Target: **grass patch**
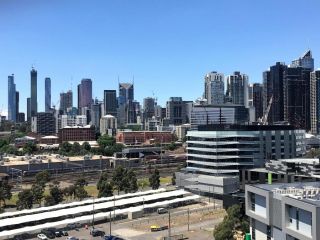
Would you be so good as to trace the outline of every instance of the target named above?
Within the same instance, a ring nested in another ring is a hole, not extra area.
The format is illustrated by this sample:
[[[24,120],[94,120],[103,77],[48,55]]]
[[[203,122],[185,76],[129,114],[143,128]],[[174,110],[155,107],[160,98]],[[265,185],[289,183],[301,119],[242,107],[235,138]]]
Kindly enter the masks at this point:
[[[96,197],[98,196],[98,191],[96,186],[94,185],[89,185],[84,187],[87,192],[89,196]]]
[[[160,177],[160,184],[171,184],[172,180],[172,177],[170,176],[166,176],[168,177]]]

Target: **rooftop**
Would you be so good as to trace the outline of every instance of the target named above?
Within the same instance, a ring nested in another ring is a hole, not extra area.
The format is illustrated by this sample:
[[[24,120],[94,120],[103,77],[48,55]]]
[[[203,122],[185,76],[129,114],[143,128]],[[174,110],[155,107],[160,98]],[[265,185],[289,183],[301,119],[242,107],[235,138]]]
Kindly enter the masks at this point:
[[[267,184],[263,184],[253,185],[256,187],[265,190],[273,192],[273,196],[276,198],[288,197],[292,198],[309,203],[311,204],[320,206],[320,182],[298,182],[294,183],[289,183]]]

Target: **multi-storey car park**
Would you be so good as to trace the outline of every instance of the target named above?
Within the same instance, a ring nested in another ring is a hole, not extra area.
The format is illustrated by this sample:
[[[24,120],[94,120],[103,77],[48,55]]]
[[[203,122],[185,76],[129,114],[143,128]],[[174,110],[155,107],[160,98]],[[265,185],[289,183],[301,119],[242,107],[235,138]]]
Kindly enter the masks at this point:
[[[86,223],[91,222],[94,216],[95,221],[107,221],[118,217],[126,218],[130,212],[146,211],[153,210],[159,207],[168,206],[174,206],[192,203],[197,200],[199,196],[190,194],[189,192],[182,190],[167,191],[163,188],[158,190],[152,190],[148,191],[122,195],[107,198],[93,199],[77,202],[65,204],[61,204],[54,206],[22,211],[11,213],[5,213],[0,215],[0,237],[12,237],[16,235],[28,232],[36,232],[42,229],[52,227],[64,227],[70,223]]]

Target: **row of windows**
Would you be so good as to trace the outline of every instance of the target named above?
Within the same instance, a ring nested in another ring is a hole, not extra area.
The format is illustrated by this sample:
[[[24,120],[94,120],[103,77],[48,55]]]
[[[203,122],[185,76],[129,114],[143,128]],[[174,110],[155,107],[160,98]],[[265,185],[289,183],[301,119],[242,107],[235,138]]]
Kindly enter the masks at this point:
[[[248,148],[253,149],[251,148],[259,149],[260,147],[260,145],[258,144],[243,144],[239,143],[235,144],[217,145],[207,145],[191,143],[188,143],[188,147],[201,148],[210,148],[214,149],[215,148],[219,149],[230,148],[235,148],[239,149]]]
[[[221,159],[216,159],[218,160],[212,159],[200,158],[192,156],[188,156],[188,160],[193,161],[208,162],[215,163],[213,162],[220,163],[218,162],[229,163],[241,163],[252,162],[252,158],[254,157],[248,156],[251,158],[237,158]]]
[[[192,150],[188,150],[188,154],[196,154],[200,155],[215,156],[235,156],[233,155],[240,156],[251,156],[256,153],[259,153],[259,151],[241,151],[223,152],[214,152],[202,151]]]

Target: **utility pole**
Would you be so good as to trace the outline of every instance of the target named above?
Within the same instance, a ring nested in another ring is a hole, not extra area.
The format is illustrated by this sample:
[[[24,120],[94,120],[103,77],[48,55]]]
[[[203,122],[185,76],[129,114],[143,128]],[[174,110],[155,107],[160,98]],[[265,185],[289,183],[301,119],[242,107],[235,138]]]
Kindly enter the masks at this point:
[[[170,209],[168,212],[169,221],[168,228],[168,240],[171,240],[171,220]]]
[[[188,231],[190,231],[190,210],[188,207],[188,213],[187,211],[188,215]]]
[[[109,235],[111,236],[112,220],[111,215],[111,210],[109,213],[109,226],[110,224],[109,229]]]
[[[94,196],[93,199],[93,213],[92,226],[93,230],[94,228],[94,210],[95,212],[94,205]]]
[[[114,202],[113,209],[114,213],[112,214],[114,214],[113,218],[115,223],[115,195],[114,197]]]

